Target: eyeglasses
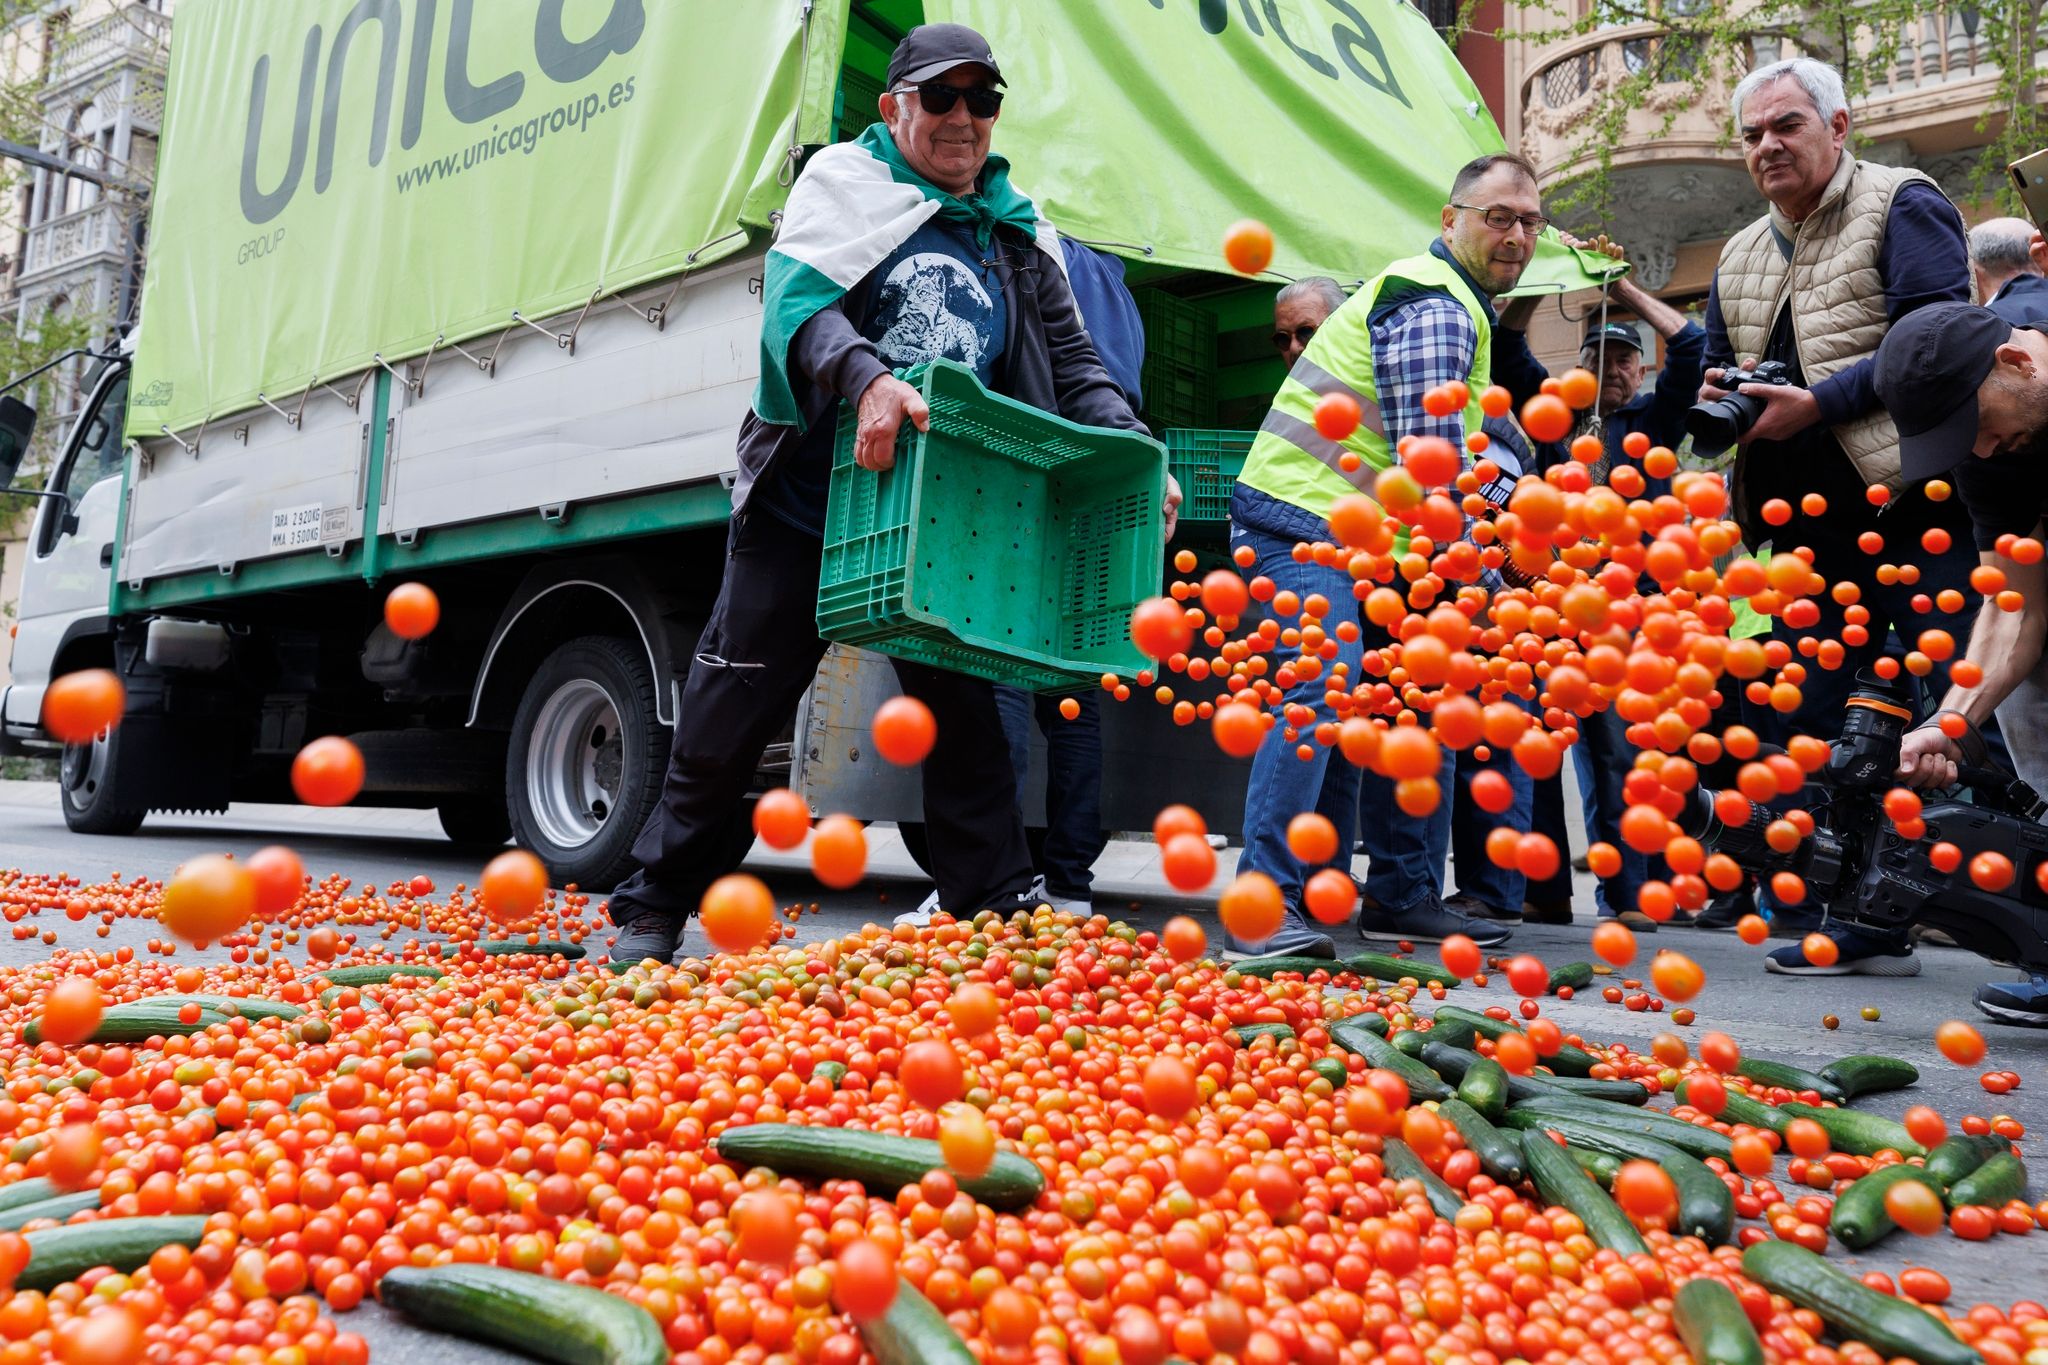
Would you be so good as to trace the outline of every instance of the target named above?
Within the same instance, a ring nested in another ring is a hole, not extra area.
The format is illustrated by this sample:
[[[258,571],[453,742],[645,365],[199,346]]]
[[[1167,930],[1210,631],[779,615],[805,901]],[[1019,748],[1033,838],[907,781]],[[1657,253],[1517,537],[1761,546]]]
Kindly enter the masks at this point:
[[[950,113],[962,98],[966,100],[968,111],[974,119],[994,119],[997,115],[1004,97],[1001,91],[978,87],[963,88],[939,82],[930,82],[899,88],[896,93],[915,90],[924,111],[935,116],[944,116]]]
[[[1479,213],[1487,227],[1495,231],[1506,232],[1519,225],[1532,237],[1540,234],[1551,223],[1548,218],[1538,215],[1520,215],[1504,207],[1483,207],[1453,202],[1449,207]]]
[[[1305,347],[1317,333],[1318,327],[1313,324],[1303,324],[1295,328],[1290,332],[1276,330],[1271,337],[1275,349],[1284,353],[1293,342]]]

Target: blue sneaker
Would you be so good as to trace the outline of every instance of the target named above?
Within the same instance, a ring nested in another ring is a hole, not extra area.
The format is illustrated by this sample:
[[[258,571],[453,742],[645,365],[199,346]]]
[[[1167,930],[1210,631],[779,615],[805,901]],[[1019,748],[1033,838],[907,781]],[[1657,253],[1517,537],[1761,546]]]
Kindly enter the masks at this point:
[[[2037,976],[2023,982],[1987,984],[1978,988],[1973,1001],[1978,1009],[1997,1022],[2030,1027],[2048,1028],[2048,976]]]
[[[1287,906],[1284,910],[1282,925],[1272,937],[1262,942],[1249,942],[1225,931],[1226,944],[1232,952],[1248,955],[1285,955],[1322,958],[1334,960],[1337,956],[1333,940],[1310,925],[1297,907]]]
[[[1909,939],[1876,936],[1848,928],[1837,928],[1825,931],[1839,949],[1839,957],[1832,965],[1822,966],[1809,961],[1800,944],[1778,949],[1766,955],[1766,969],[1773,973],[1800,976],[1840,976],[1856,974],[1889,977],[1911,977],[1920,974],[1921,962],[1913,953]]]

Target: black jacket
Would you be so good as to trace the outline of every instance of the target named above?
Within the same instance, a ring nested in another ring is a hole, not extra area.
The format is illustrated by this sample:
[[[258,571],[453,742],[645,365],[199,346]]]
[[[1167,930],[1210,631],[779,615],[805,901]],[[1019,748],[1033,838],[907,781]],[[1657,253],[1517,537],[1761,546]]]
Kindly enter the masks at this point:
[[[1103,366],[1083,327],[1064,273],[1037,246],[998,230],[997,240],[1006,268],[1001,270],[1008,322],[993,387],[1000,393],[1078,423],[1144,432],[1144,428]],[[834,305],[820,310],[796,332],[791,344],[788,371],[804,417],[803,428],[765,423],[751,410],[742,421],[738,445],[739,470],[732,497],[735,514],[745,510],[751,491],[803,442],[805,432],[820,422],[837,422],[837,402],[856,403],[872,379],[889,372],[873,344],[858,332],[852,318],[866,314],[879,272],[871,272]]]

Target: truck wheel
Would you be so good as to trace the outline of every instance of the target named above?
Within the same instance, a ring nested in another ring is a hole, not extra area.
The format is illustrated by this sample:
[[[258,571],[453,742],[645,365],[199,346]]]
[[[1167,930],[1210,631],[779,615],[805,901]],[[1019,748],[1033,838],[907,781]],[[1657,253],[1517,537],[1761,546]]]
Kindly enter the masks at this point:
[[[502,793],[476,797],[458,798],[443,802],[437,809],[439,823],[449,839],[459,845],[493,849],[507,842],[511,834],[511,816]]]
[[[126,835],[134,833],[144,821],[147,812],[139,802],[130,801],[120,789],[118,778],[118,758],[122,732],[118,727],[103,733],[89,744],[67,746],[63,751],[59,771],[61,805],[67,827],[73,832],[106,835]]]
[[[588,892],[610,890],[634,868],[630,850],[661,791],[667,763],[668,732],[658,721],[656,684],[647,657],[638,645],[619,638],[591,636],[568,642],[549,654],[530,680],[514,717],[507,755],[507,787],[513,831],[520,844],[541,857],[557,884],[574,883]]]

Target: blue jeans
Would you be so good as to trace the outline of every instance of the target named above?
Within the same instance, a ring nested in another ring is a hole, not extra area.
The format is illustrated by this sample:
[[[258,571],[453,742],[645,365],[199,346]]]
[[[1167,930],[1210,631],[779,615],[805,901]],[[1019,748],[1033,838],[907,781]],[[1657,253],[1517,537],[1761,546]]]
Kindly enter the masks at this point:
[[[1535,781],[1506,750],[1495,749],[1485,763],[1474,758],[1470,750],[1458,753],[1455,765],[1455,795],[1451,827],[1451,846],[1458,892],[1501,910],[1518,912],[1526,897],[1526,879],[1518,869],[1497,867],[1485,854],[1485,840],[1490,829],[1503,826],[1525,833],[1532,829]],[[1507,809],[1497,814],[1483,810],[1471,799],[1472,778],[1484,771],[1500,772],[1508,778],[1514,798]]]
[[[1092,889],[1092,866],[1107,844],[1101,818],[1102,745],[1100,691],[1093,689],[1076,695],[1081,711],[1071,722],[1058,713],[1062,697],[1036,694],[1008,686],[996,686],[995,699],[1021,799],[1030,772],[1030,735],[1034,721],[1047,742],[1046,827],[1026,829],[1034,868],[1045,879],[1048,892],[1063,899],[1088,899]]]
[[[1627,804],[1622,785],[1633,764],[1634,750],[1626,740],[1626,722],[1610,708],[1581,719],[1579,740],[1572,748],[1580,788],[1585,822],[1590,839],[1609,843],[1621,852],[1621,868],[1614,877],[1600,879],[1596,886],[1596,907],[1602,917],[1637,908],[1640,890],[1651,874],[1650,858],[1630,848],[1620,837],[1620,821]]]

